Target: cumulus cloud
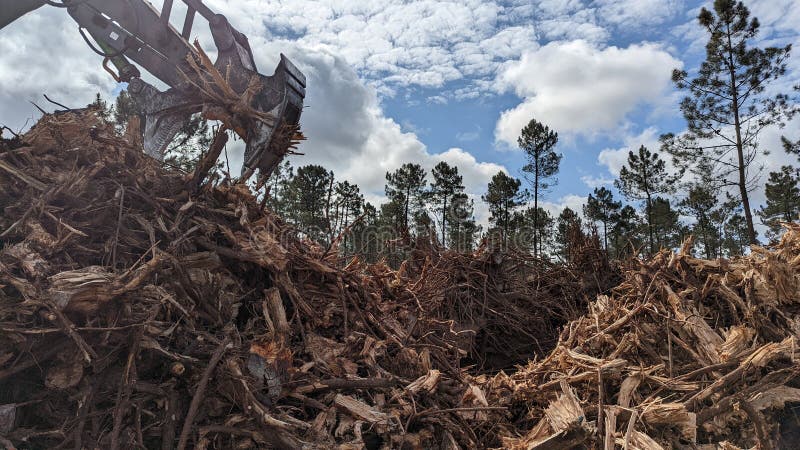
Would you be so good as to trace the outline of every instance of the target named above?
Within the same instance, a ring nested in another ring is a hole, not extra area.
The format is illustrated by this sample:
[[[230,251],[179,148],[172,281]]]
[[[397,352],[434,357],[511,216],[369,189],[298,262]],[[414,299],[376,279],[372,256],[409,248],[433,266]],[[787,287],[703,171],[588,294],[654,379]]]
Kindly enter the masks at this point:
[[[515,58],[535,44],[536,36],[530,21],[515,15],[522,11],[507,7],[500,1],[466,0],[415,0],[400,2],[389,0],[298,0],[290,2],[279,0],[207,0],[210,7],[227,13],[233,23],[247,31],[258,30],[262,35],[265,28],[273,35],[290,35],[304,48],[338,55],[355,68],[362,77],[371,81],[383,92],[392,93],[395,87],[417,86],[439,88],[449,82],[462,79],[490,77],[504,60]]]
[[[59,108],[46,102],[43,98],[43,94],[70,107],[81,107],[91,102],[96,92],[108,96],[117,85],[101,68],[102,58],[91,52],[79,37],[76,24],[60,9],[44,7],[7,26],[0,31],[0,123],[14,129],[21,129],[28,119],[40,116],[39,112],[28,102],[33,101],[48,110]]]
[[[585,175],[581,177],[581,181],[588,187],[591,189],[600,188],[600,187],[609,186],[613,184],[614,179],[609,177],[599,176]]]
[[[609,173],[617,178],[623,166],[627,163],[627,159],[630,151],[637,151],[639,147],[643,145],[652,151],[656,151],[660,149],[659,132],[656,127],[649,127],[637,135],[628,135],[623,138],[624,145],[619,148],[613,148],[604,149],[598,154],[598,163],[605,166]],[[663,158],[668,161],[670,158]]]
[[[683,0],[595,0],[594,4],[598,9],[598,13],[604,22],[628,28],[641,28],[666,23],[682,11],[685,5]]]
[[[581,215],[583,214],[583,207],[586,201],[586,197],[573,194],[569,194],[562,197],[557,202],[548,201],[540,202],[540,206],[548,212],[553,218],[557,218],[565,208],[569,208]]]
[[[624,48],[614,47],[600,48],[584,40],[566,42],[552,42],[538,49],[525,53],[520,60],[507,66],[498,78],[501,88],[514,91],[523,100],[521,104],[502,113],[496,127],[496,140],[514,145],[521,129],[533,117],[539,118],[561,133],[589,135],[618,128],[630,113],[639,106],[658,103],[671,83],[670,76],[672,68],[682,67],[682,62],[672,56],[659,45],[650,43],[634,44]]]

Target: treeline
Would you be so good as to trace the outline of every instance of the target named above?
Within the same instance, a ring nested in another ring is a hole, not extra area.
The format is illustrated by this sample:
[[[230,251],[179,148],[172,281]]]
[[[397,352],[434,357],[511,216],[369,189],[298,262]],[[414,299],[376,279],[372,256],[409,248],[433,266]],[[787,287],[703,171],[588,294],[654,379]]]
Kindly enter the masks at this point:
[[[458,169],[444,162],[438,163],[429,174],[419,164],[407,163],[394,171],[386,173],[385,204],[375,205],[366,201],[359,187],[347,181],[337,181],[332,172],[319,165],[306,165],[295,169],[288,160],[282,163],[271,176],[266,187],[266,205],[296,227],[299,232],[323,245],[337,244],[339,252],[345,257],[356,254],[367,260],[374,261],[383,258],[398,262],[404,259],[406,250],[412,242],[424,238],[441,246],[464,252],[472,251],[481,231],[475,220],[473,202],[466,193]]]

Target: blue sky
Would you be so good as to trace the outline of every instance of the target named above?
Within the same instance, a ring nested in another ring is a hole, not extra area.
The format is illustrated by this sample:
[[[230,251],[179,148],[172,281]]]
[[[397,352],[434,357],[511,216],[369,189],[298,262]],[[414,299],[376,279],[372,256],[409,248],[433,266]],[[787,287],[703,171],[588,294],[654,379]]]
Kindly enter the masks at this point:
[[[558,151],[564,154],[558,186],[546,195],[546,205],[554,214],[565,205],[579,210],[582,200],[595,186],[609,186],[629,151],[643,144],[654,147],[661,132],[681,132],[685,126],[676,105],[680,98],[669,79],[672,68],[695,69],[702,59],[705,36],[695,20],[699,7],[710,3],[693,0],[371,0],[205,0],[211,8],[226,15],[234,26],[249,36],[261,72],[270,73],[283,51],[309,76],[308,95],[302,125],[308,139],[301,149],[306,155],[291,158],[294,164],[320,163],[334,170],[338,178],[358,183],[370,201],[382,201],[384,174],[406,162],[417,162],[429,169],[442,160],[458,166],[476,203],[479,221],[486,223],[487,214],[479,199],[492,175],[500,169],[518,177],[523,157],[512,145],[520,128],[533,116],[560,133]],[[111,97],[118,86],[100,69],[100,59],[85,47],[70,19],[61,11],[47,6],[0,31],[0,123],[19,129],[37,115],[29,102],[46,93],[66,104],[79,105],[89,102],[96,91]],[[784,86],[800,83],[800,0],[750,0],[744,2],[761,21],[764,44],[795,43],[796,48]],[[782,130],[766,130],[760,142],[775,152],[764,160],[769,171],[793,160],[776,148],[781,133],[800,138],[800,126],[796,120]],[[206,47],[212,43],[209,33],[199,26],[194,34]],[[234,161],[241,158],[241,144],[230,149]],[[754,194],[756,204],[764,199],[760,192]],[[174,16],[181,14],[177,1]]]

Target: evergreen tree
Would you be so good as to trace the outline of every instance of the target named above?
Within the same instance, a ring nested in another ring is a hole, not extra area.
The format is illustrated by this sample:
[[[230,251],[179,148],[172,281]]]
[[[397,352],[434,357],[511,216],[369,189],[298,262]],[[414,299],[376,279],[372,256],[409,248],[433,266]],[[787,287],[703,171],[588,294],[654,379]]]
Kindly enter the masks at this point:
[[[367,262],[372,263],[377,262],[380,256],[379,239],[381,232],[379,224],[379,215],[375,206],[368,202],[363,204],[362,220],[353,225],[352,241],[353,253]]]
[[[115,100],[115,103],[113,111],[113,120],[118,130],[123,131],[127,128],[127,125],[131,117],[138,116],[142,119],[144,118],[144,111],[136,102],[127,90],[122,90]],[[143,125],[145,122],[139,122]]]
[[[701,161],[713,161],[713,177],[722,185],[732,185],[738,188],[751,243],[757,243],[748,192],[753,188],[758,175],[752,166],[758,159],[758,133],[766,126],[781,122],[782,114],[788,111],[788,97],[784,94],[774,95],[766,90],[770,83],[785,74],[791,46],[760,48],[753,46],[759,31],[759,21],[755,18],[750,19],[750,12],[741,1],[727,0],[714,0],[713,11],[702,8],[698,18],[699,24],[710,35],[706,48],[706,58],[694,79],[690,79],[687,71],[675,70],[672,77],[678,88],[688,90],[689,94],[681,103],[681,109],[688,124],[688,134],[667,146],[679,165],[687,167]]]
[[[412,163],[406,163],[394,172],[386,174],[387,183],[385,187],[385,191],[388,198],[399,206],[402,212],[400,226],[406,230],[409,230],[410,219],[414,217],[422,208],[424,204],[426,180],[426,172],[420,165]]]
[[[749,244],[749,240],[747,224],[746,220],[742,212],[741,203],[739,203],[739,208],[732,215],[725,224],[724,229],[724,238],[723,245],[728,256],[730,257],[743,255]]]
[[[87,107],[96,109],[98,115],[103,119],[110,122],[114,114],[114,110],[102,96],[99,92],[97,92],[94,99]]]
[[[695,243],[701,246],[706,259],[713,259],[719,256],[718,252],[721,236],[717,224],[715,220],[719,202],[716,193],[711,190],[706,183],[701,182],[692,184],[688,186],[688,195],[680,202],[680,206],[683,213],[694,218],[695,222],[691,227],[691,231],[695,238]]]
[[[685,236],[679,220],[679,213],[671,205],[669,199],[661,197],[654,197],[652,204],[652,230],[655,236],[656,248],[674,248],[680,246]]]
[[[611,231],[612,241],[611,245],[614,250],[615,257],[619,259],[632,255],[641,247],[641,242],[639,238],[641,226],[639,217],[635,209],[631,205],[626,205],[620,209]]]
[[[558,141],[558,134],[545,125],[532,118],[529,123],[524,127],[518,140],[518,145],[526,153],[526,162],[522,170],[527,174],[527,178],[533,189],[534,211],[538,210],[538,203],[540,195],[558,181],[552,178],[558,173],[562,155],[555,153],[554,148]],[[538,256],[539,250],[539,236],[538,232],[541,228],[538,223],[538,214],[533,214],[533,251],[534,257]]]
[[[608,234],[609,226],[616,220],[622,206],[621,202],[614,201],[612,192],[604,187],[595,188],[593,193],[588,196],[587,202],[584,206],[584,214],[589,220],[602,223],[603,229],[604,248],[608,253]]]
[[[653,201],[655,196],[659,194],[666,194],[674,192],[674,185],[679,176],[670,176],[667,171],[665,163],[658,154],[650,152],[643,144],[636,153],[630,150],[627,162],[627,166],[623,166],[620,173],[620,178],[615,181],[615,186],[630,200],[643,200],[645,204],[645,214],[647,221],[649,249],[651,254],[655,252],[656,243],[654,233]]]
[[[537,246],[539,253],[538,257],[546,259],[548,254],[541,250],[551,247],[553,232],[555,221],[546,209],[540,208],[528,207],[521,211],[515,211],[512,221],[515,225],[511,235],[514,247],[534,253]]]
[[[769,230],[768,237],[775,238],[779,236],[782,228],[779,222],[790,222],[798,220],[800,213],[800,181],[796,172],[791,166],[782,166],[780,171],[770,173],[768,181],[765,186],[766,204],[758,212],[764,224],[768,226]]]
[[[352,221],[358,218],[361,214],[364,203],[363,195],[360,192],[359,187],[346,181],[342,181],[335,184],[334,192],[335,196],[333,225],[333,230],[334,238],[343,234],[341,244],[341,250],[347,257],[349,249],[348,242],[350,233],[348,229]]]
[[[292,179],[289,189],[289,204],[293,211],[293,215],[296,221],[296,226],[309,237],[322,243],[330,230],[330,224],[326,215],[327,196],[333,173],[318,165],[307,165],[297,169],[296,174]]]
[[[574,260],[576,253],[575,243],[583,241],[585,237],[582,228],[582,221],[578,213],[566,206],[557,219],[556,232],[556,249],[561,260],[566,263],[570,263]]]
[[[448,218],[449,213],[448,206],[452,206],[454,197],[459,194],[463,194],[464,188],[462,183],[463,179],[461,175],[459,175],[457,167],[451,166],[443,161],[435,166],[432,171],[433,182],[431,182],[429,194],[430,199],[437,211],[440,219],[441,233],[441,242],[443,246],[447,246],[446,236],[449,229]]]
[[[521,181],[509,176],[503,172],[498,172],[488,184],[487,191],[482,198],[488,204],[491,215],[489,220],[494,227],[501,232],[501,236],[503,247],[507,246],[509,234],[513,231],[514,217],[514,211],[522,204],[526,197],[525,193],[520,191]]]
[[[464,253],[473,251],[475,241],[482,228],[476,224],[474,213],[474,202],[464,193],[458,193],[453,196],[451,206],[448,213],[449,218],[447,222],[448,226],[448,236],[451,249]]]
[[[385,258],[388,265],[395,268],[406,258],[405,249],[400,245],[401,237],[407,236],[408,230],[404,224],[404,217],[403,204],[396,201],[390,201],[379,206],[381,207],[378,215],[376,239],[379,255]]]
[[[268,204],[271,209],[280,216],[285,217],[292,211],[287,203],[289,200],[288,194],[291,181],[294,176],[294,169],[287,158],[282,163],[277,166],[270,176],[269,183]]]

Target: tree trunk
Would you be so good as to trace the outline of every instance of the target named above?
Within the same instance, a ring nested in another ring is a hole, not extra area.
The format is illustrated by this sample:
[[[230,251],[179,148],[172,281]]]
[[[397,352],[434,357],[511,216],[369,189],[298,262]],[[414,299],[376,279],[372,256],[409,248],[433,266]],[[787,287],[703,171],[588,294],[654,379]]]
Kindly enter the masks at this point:
[[[508,201],[504,201],[503,205],[504,211],[503,216],[504,214],[503,231],[503,248],[505,251],[507,244],[507,234],[509,226],[509,211],[508,213],[509,208]]]
[[[535,163],[534,186],[534,221],[533,225],[534,231],[533,239],[534,253],[534,258],[538,258],[538,235],[539,231],[538,226],[538,199],[539,177],[539,170],[538,156]]]
[[[646,194],[647,200],[647,215],[648,229],[649,239],[650,255],[654,254],[654,235],[652,219],[652,205],[651,196],[649,192]]]
[[[442,220],[442,246],[446,248],[446,242],[445,238],[446,228],[447,202],[447,198],[445,194],[443,205]]]
[[[734,115],[734,124],[736,136],[736,145],[738,161],[738,183],[743,205],[747,227],[748,238],[750,244],[758,244],[756,237],[747,189],[746,182],[746,171],[743,144],[741,134],[740,109],[733,57],[733,48],[731,38],[730,28],[728,25],[728,54],[729,62],[730,84],[732,96],[732,111]]]
[[[408,220],[410,196],[410,188],[407,188],[405,196],[404,208],[403,219],[403,225],[406,231],[408,231]]]

